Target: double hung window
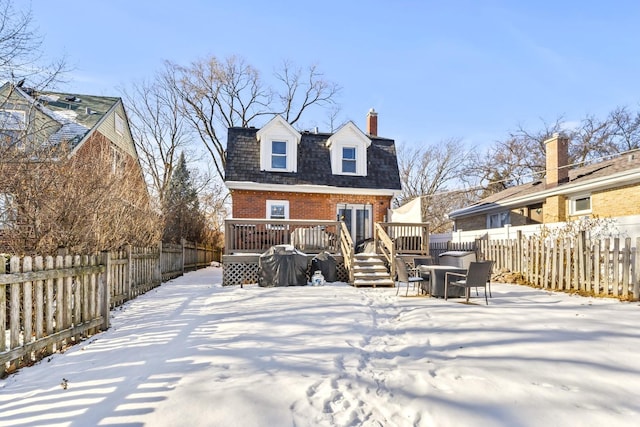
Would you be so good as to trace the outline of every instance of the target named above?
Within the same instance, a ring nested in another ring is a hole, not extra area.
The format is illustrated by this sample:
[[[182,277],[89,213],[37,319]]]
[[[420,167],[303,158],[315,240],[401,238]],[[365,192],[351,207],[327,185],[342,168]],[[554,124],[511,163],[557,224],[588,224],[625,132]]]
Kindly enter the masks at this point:
[[[287,165],[287,143],[284,141],[272,141],[271,164],[271,169],[286,169]]]
[[[356,147],[342,147],[342,173],[356,173]]]

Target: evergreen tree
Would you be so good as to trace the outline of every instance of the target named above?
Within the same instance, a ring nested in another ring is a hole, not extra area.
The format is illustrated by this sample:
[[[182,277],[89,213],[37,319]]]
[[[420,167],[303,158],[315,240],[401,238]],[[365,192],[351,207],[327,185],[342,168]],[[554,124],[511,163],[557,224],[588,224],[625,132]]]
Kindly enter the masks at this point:
[[[180,157],[176,166],[172,173],[166,195],[165,194],[163,205],[164,224],[163,241],[171,243],[179,243],[183,238],[194,242],[201,241],[205,226],[204,217],[200,209],[197,193],[195,189],[185,160],[184,153],[181,153]]]

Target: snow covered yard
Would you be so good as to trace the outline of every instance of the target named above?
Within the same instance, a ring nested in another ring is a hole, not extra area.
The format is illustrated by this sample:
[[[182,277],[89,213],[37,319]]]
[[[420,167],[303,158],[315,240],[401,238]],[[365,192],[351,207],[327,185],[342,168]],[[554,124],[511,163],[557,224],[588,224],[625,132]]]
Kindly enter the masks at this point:
[[[459,426],[637,425],[640,413],[640,304],[567,295],[511,285],[494,284],[489,307],[479,297],[477,306],[423,297],[396,297],[394,288],[353,288],[342,283],[308,288],[221,287],[221,269],[210,267],[173,280],[113,312],[111,329],[0,382],[0,426],[52,425],[71,426],[109,425],[148,426]]]

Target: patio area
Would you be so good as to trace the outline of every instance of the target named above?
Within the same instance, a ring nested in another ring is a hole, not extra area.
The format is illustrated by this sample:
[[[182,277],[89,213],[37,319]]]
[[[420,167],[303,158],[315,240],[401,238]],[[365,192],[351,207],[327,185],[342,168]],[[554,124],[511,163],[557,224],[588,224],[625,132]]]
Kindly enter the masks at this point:
[[[455,300],[397,296],[393,288],[356,288],[340,282],[331,285],[278,288],[222,286],[222,269],[211,267],[172,280],[113,312],[111,329],[0,382],[0,425],[142,425],[165,426],[179,425],[292,426],[475,426],[479,425],[533,427],[554,425],[635,426],[640,416],[640,370],[636,361],[640,350],[640,305],[607,298],[591,298],[508,284],[493,284],[491,304],[464,305]]]

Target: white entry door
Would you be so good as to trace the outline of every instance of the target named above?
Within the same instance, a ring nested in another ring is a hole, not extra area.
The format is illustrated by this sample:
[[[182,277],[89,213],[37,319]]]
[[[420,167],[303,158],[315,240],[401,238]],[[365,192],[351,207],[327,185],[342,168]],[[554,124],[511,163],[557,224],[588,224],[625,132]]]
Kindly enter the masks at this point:
[[[350,232],[353,242],[357,244],[364,240],[372,237],[372,205],[344,204],[338,204],[337,209],[337,219],[343,221]]]

